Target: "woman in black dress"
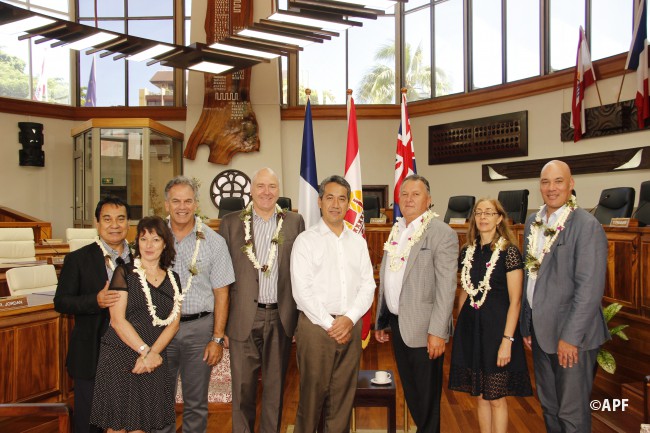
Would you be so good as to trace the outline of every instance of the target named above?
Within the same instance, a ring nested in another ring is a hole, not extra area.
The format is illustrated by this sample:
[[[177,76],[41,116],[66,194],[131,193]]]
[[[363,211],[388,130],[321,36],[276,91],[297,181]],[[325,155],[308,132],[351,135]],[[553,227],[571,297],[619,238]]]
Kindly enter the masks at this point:
[[[102,338],[96,378],[91,417],[91,423],[112,432],[149,432],[175,422],[174,403],[175,386],[169,377],[165,349],[179,328],[182,296],[178,274],[170,270],[175,256],[173,237],[167,225],[160,217],[145,217],[138,223],[134,262],[120,266],[116,269],[109,289],[121,291],[119,301],[110,309],[111,325]]]
[[[506,432],[508,427],[508,412],[506,396],[531,396],[532,392],[523,346],[518,324],[521,303],[523,280],[523,262],[514,237],[506,222],[507,215],[499,201],[492,199],[480,199],[476,205],[469,221],[467,243],[460,254],[461,283],[463,288],[459,303],[461,307],[454,333],[449,382],[450,389],[469,393],[477,397],[479,426],[482,433],[497,433]]]

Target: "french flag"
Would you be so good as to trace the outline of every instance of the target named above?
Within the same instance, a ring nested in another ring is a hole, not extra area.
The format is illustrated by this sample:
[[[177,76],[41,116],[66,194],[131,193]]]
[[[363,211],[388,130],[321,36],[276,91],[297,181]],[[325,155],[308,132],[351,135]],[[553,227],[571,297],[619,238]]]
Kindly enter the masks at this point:
[[[399,198],[402,181],[408,176],[417,173],[413,142],[407,108],[406,91],[402,90],[401,115],[401,123],[398,131],[396,157],[395,160],[395,179],[394,198],[393,221],[402,216],[399,206]]]
[[[299,188],[299,212],[303,217],[307,228],[317,223],[320,218],[320,211],[318,205],[318,185],[315,156],[311,108],[309,95],[307,95],[307,103],[305,113],[302,147]]]
[[[646,22],[647,12],[646,0],[640,0],[635,11],[635,19],[633,36],[625,67],[627,69],[637,71],[637,91],[635,99],[635,105],[637,108],[637,122],[640,129],[645,128],[645,119],[650,118],[650,109],[648,85],[648,55],[647,32]]]

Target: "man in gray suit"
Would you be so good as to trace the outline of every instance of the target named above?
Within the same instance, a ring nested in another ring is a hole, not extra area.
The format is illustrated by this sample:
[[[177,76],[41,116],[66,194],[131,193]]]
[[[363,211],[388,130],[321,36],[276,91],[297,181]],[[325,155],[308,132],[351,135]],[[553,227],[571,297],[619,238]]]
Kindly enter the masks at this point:
[[[452,333],[452,312],[456,288],[459,246],[457,234],[446,224],[436,219],[432,209],[429,183],[425,177],[412,175],[404,179],[400,189],[400,208],[404,217],[395,224],[386,244],[380,272],[380,287],[375,337],[378,342],[383,343],[389,339],[385,329],[390,326],[393,336],[393,346],[398,369],[408,406],[419,433],[432,433],[440,431],[440,403],[445,345]]]
[[[263,389],[260,431],[264,433],[277,433],[280,429],[284,383],[293,337],[298,315],[292,292],[290,273],[290,259],[293,243],[298,234],[304,231],[304,221],[299,214],[279,209],[276,205],[279,194],[279,179],[270,168],[264,168],[253,174],[251,191],[252,203],[243,212],[227,214],[221,222],[220,233],[225,239],[232,259],[236,280],[230,287],[229,319],[226,330],[231,357],[232,391],[232,432],[237,433],[253,433],[255,424],[258,376],[262,370]]]
[[[608,244],[603,228],[592,215],[576,206],[575,198],[571,193],[574,183],[569,166],[561,161],[549,161],[541,171],[540,190],[545,204],[538,213],[529,217],[526,224],[524,254],[526,271],[525,288],[520,325],[525,344],[533,353],[537,392],[542,406],[547,433],[591,432],[591,416],[589,404],[597,355],[600,345],[610,338],[601,307],[601,302],[604,291]]]

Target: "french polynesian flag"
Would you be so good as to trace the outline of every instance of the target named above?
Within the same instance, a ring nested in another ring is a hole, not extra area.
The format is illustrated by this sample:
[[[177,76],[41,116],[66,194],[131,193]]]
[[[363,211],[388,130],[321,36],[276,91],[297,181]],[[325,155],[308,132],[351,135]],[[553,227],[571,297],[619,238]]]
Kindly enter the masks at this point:
[[[583,28],[580,25],[579,36],[579,40],[574,81],[571,117],[571,125],[574,129],[574,142],[578,142],[586,131],[585,111],[583,103],[586,88],[596,82],[596,80],[588,46]]]
[[[356,112],[354,101],[351,95],[352,91],[348,89],[348,127],[346,157],[345,170],[345,178],[351,186],[351,194],[349,208],[345,217],[345,223],[353,232],[357,233],[365,238],[365,231],[361,172],[361,164],[358,138]],[[369,309],[362,317],[362,330],[361,334],[362,344],[362,348],[367,347],[370,339],[371,315]]]

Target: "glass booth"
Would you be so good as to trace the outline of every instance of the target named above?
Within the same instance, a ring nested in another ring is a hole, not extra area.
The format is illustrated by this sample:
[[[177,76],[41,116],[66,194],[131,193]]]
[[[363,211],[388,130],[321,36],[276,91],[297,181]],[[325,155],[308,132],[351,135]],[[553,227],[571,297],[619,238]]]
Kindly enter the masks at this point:
[[[183,134],[148,118],[108,118],[104,119],[91,119],[71,131],[74,141],[74,227],[93,227],[95,206],[102,196],[113,195],[125,200],[131,206],[131,220],[136,221],[147,215],[165,216],[164,203],[164,188],[169,179],[182,173],[182,156]]]

